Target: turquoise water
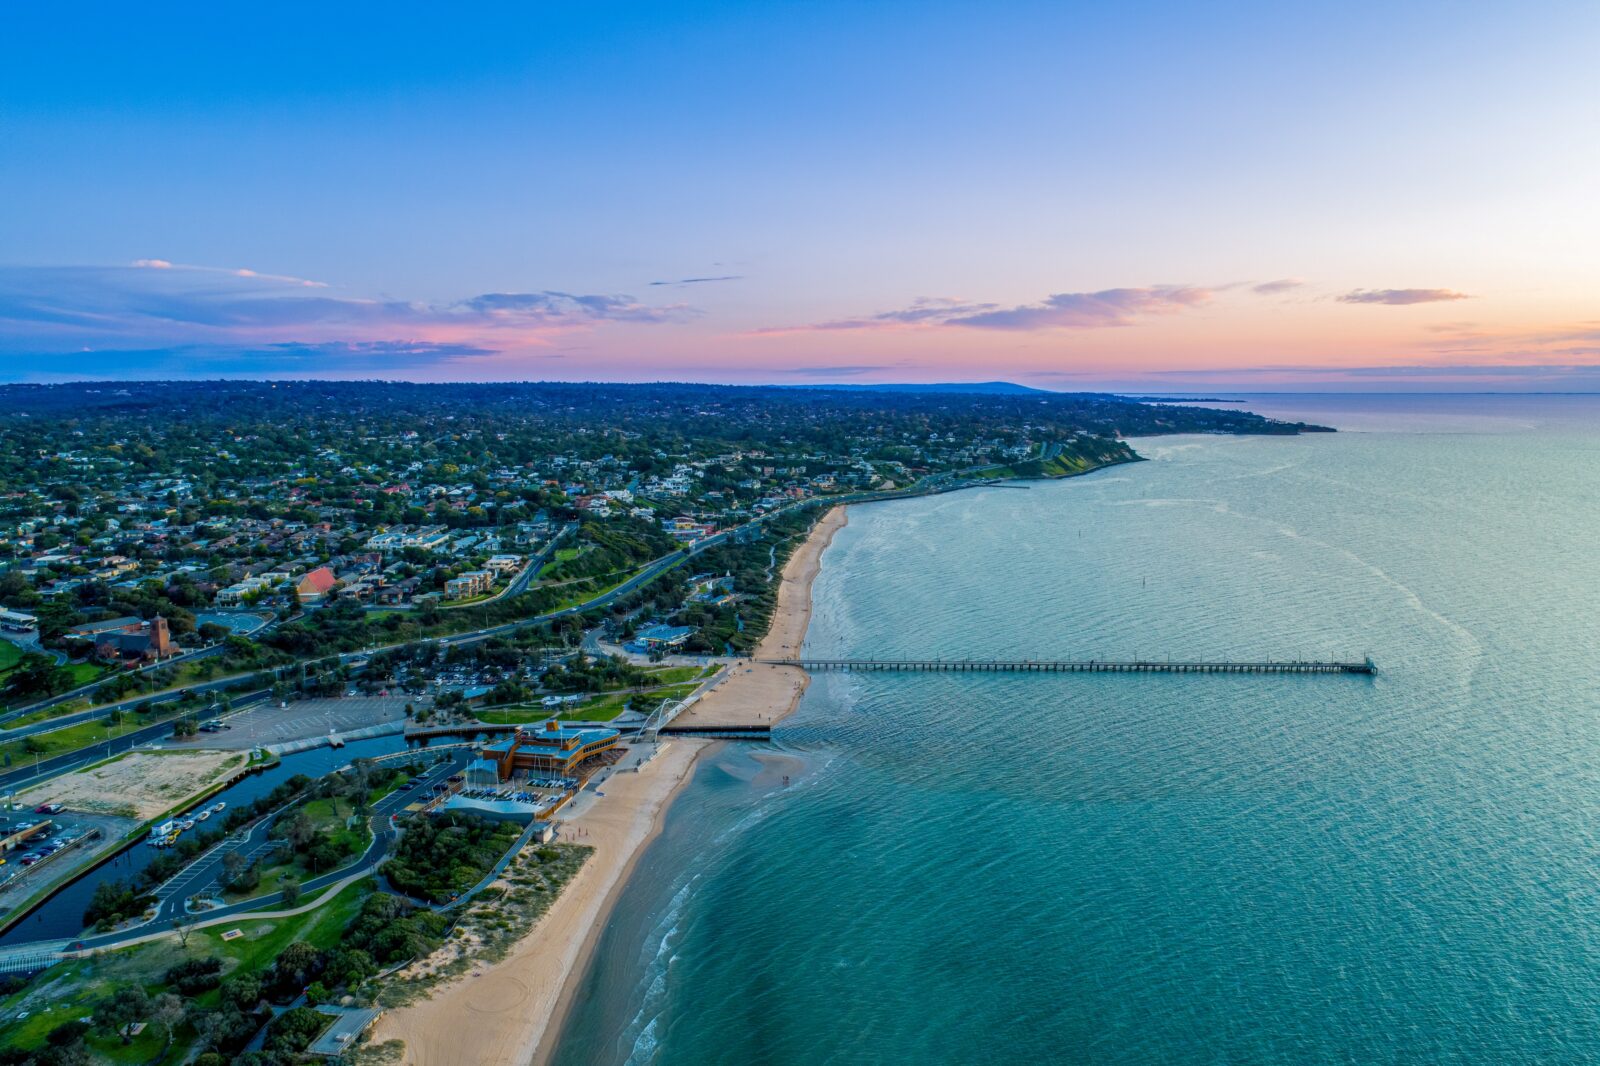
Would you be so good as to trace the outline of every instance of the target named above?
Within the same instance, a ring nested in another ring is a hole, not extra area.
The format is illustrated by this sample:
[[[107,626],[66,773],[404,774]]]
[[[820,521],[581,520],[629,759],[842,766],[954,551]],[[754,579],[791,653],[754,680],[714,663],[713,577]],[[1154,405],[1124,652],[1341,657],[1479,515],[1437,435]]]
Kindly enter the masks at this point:
[[[1339,425],[1345,433],[1287,439],[1167,438],[1134,442],[1151,461],[1072,480],[855,508],[825,558],[808,642],[812,653],[859,656],[1202,657],[1373,656],[1379,677],[819,675],[770,754],[732,744],[701,766],[608,927],[557,1056],[560,1063],[1350,1062],[1590,1062],[1600,1060],[1600,428],[1600,398],[1255,398],[1250,409]]]

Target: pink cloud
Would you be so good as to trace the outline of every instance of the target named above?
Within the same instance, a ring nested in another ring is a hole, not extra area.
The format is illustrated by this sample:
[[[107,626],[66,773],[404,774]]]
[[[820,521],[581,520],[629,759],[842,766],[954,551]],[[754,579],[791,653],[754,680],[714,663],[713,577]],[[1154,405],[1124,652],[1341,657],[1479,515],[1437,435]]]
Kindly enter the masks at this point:
[[[1472,298],[1467,294],[1446,289],[1429,289],[1413,288],[1406,289],[1354,290],[1337,298],[1341,302],[1359,304],[1373,304],[1402,306],[1426,303],[1453,301]]]
[[[809,325],[761,328],[752,332],[757,335],[854,330],[883,331],[943,327],[1013,331],[1052,329],[1094,329],[1132,325],[1144,317],[1182,312],[1209,302],[1217,291],[1206,287],[1164,285],[1142,288],[1114,288],[1095,292],[1051,294],[1038,303],[1008,307],[993,303],[974,303],[952,298],[923,298],[904,308],[857,318],[833,320]]]

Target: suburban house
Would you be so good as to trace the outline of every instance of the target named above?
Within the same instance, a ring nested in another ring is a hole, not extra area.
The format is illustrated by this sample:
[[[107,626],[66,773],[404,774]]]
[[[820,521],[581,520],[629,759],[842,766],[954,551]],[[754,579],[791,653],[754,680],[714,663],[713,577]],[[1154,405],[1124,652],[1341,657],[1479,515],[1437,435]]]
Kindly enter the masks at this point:
[[[296,596],[302,605],[321,602],[333,588],[337,580],[332,570],[326,566],[319,566],[305,574],[296,585]]]

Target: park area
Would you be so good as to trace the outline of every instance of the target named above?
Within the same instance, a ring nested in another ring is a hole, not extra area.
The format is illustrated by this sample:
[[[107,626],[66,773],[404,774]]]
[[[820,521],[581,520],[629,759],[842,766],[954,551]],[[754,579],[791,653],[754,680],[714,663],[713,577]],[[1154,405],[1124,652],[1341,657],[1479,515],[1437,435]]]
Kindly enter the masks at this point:
[[[597,693],[585,697],[581,702],[565,703],[551,707],[532,702],[478,711],[475,716],[481,721],[492,724],[524,724],[552,719],[590,722],[613,721],[631,707],[640,714],[649,714],[664,700],[682,700],[690,695],[721,668],[718,664],[656,667],[645,671],[653,683],[637,687]]]

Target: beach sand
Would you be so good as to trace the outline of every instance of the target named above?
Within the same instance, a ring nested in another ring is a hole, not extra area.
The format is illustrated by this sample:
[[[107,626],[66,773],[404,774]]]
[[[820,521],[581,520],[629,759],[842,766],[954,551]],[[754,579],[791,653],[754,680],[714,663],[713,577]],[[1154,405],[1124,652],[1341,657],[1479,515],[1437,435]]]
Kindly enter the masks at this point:
[[[374,1028],[373,1043],[400,1038],[406,1044],[403,1062],[440,1066],[524,1066],[532,1059],[559,1002],[569,974],[576,972],[591,946],[590,934],[602,926],[611,900],[639,853],[657,831],[668,799],[690,773],[696,755],[706,742],[678,739],[663,743],[657,755],[636,772],[612,774],[602,785],[603,796],[572,826],[562,828],[561,839],[594,847],[593,854],[525,939],[500,963],[475,968],[473,973],[435,991],[431,998],[385,1013]]]
[[[502,962],[477,968],[473,974],[435,991],[429,999],[385,1013],[371,1035],[374,1043],[397,1039],[405,1042],[403,1062],[420,1066],[521,1066],[548,1061],[575,988],[618,896],[636,860],[659,830],[670,800],[691,775],[696,757],[708,743],[678,737],[663,744],[656,756],[634,773],[613,773],[600,788],[603,794],[560,834],[564,839],[594,847],[594,853],[524,940]],[[738,724],[775,722],[793,711],[806,687],[807,675],[797,668],[766,667],[740,660],[714,689],[679,717],[679,723]],[[835,506],[785,564],[771,629],[758,646],[755,658],[798,655],[810,614],[810,587],[820,567],[821,554],[845,520],[845,509]]]
[[[791,554],[784,567],[772,624],[750,659],[737,660],[730,665],[724,680],[676,718],[674,725],[755,725],[776,723],[795,709],[810,679],[804,670],[794,667],[763,665],[752,660],[799,657],[811,614],[811,586],[820,568],[821,557],[837,532],[847,522],[846,508],[836,505],[813,528],[806,541]]]

